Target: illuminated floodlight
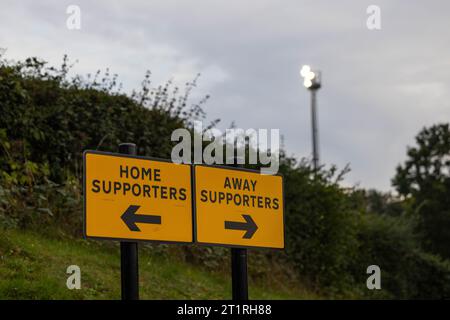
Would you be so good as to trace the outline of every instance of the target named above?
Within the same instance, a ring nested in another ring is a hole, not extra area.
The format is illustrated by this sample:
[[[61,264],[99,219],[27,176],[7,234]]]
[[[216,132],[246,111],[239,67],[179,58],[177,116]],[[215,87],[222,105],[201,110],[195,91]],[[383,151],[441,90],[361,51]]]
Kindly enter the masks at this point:
[[[311,89],[316,89],[320,88],[320,72],[316,71],[315,73],[308,64],[301,67],[300,74],[303,77],[304,81],[303,83],[306,88]]]

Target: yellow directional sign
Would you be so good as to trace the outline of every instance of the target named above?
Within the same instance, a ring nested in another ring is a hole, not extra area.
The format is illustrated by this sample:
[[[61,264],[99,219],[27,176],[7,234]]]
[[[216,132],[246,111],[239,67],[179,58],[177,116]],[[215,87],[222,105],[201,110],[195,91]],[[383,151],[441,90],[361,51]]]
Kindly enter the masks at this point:
[[[167,161],[109,153],[90,151],[85,151],[84,156],[84,193],[85,199],[84,218],[84,231],[86,237],[103,238],[123,240],[151,240],[169,242],[193,242],[191,184],[191,166],[182,164],[175,164]]]
[[[284,211],[282,177],[277,175],[262,175],[253,171],[196,165],[194,171],[196,193],[195,198],[195,226],[196,241],[197,243],[251,247],[284,248]]]

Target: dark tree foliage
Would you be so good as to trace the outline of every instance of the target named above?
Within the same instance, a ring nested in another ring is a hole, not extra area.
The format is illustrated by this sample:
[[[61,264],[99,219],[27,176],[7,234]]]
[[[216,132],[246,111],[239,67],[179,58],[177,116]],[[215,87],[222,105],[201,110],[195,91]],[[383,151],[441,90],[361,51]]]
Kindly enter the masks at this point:
[[[403,165],[398,166],[396,175],[393,180],[393,184],[401,195],[411,199],[411,209],[418,217],[418,230],[422,236],[422,242],[425,248],[446,258],[450,258],[450,129],[449,124],[438,124],[422,130],[416,137],[416,146],[408,148],[407,154],[408,158]]]
[[[422,196],[434,193],[436,184],[443,185],[447,184],[450,178],[450,129],[449,124],[438,124],[422,130],[416,137],[417,146],[408,148],[407,153],[408,158],[403,165],[397,166],[397,173],[393,180],[393,184],[401,195],[408,196]]]

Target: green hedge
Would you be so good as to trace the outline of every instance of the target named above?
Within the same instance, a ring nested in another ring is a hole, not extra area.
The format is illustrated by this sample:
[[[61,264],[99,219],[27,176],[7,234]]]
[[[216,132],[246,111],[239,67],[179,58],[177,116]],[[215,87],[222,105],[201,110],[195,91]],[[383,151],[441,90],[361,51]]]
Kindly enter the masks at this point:
[[[67,79],[68,68],[66,59],[59,70],[49,67],[43,62],[33,58],[13,65],[0,60],[0,127],[8,139],[10,146],[9,154],[17,157],[17,162],[30,161],[41,165],[49,163],[50,179],[61,184],[71,174],[81,175],[82,152],[86,149],[97,149],[107,151],[116,151],[119,143],[132,141],[138,145],[138,154],[169,158],[173,144],[170,139],[172,131],[177,128],[189,126],[190,121],[202,115],[201,105],[206,101],[207,97],[197,103],[189,103],[189,94],[195,85],[195,80],[187,84],[183,93],[169,81],[165,85],[154,88],[150,87],[150,74],[148,73],[139,92],[129,95],[117,91],[116,78],[106,73],[84,81],[79,77]],[[12,168],[6,163],[5,150],[1,150],[4,156],[0,158],[1,169],[8,171]]]
[[[409,221],[403,218],[397,218],[372,214],[367,214],[362,217],[358,235],[360,245],[357,257],[350,272],[356,275],[356,280],[359,284],[360,292],[368,297],[374,297],[408,299],[441,299],[450,297],[450,264],[431,254],[422,252],[413,232],[414,228]],[[365,286],[367,277],[366,268],[370,265],[378,265],[381,270],[381,284],[382,290],[368,290]]]

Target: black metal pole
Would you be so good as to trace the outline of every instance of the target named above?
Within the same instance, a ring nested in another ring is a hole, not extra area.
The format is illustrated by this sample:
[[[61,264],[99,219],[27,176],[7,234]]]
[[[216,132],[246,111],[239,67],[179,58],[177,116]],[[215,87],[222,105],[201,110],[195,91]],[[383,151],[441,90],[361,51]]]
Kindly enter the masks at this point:
[[[232,289],[232,299],[236,301],[243,301],[248,300],[248,279],[247,256],[247,249],[243,248],[231,248]],[[235,161],[234,167],[242,167],[242,165],[238,164],[238,159],[236,156]]]
[[[122,300],[139,300],[139,289],[138,262],[138,246],[137,242],[120,242],[121,262],[121,294]],[[136,155],[136,145],[132,143],[123,143],[119,145],[119,153],[132,155]]]
[[[312,132],[312,141],[313,157],[313,161],[314,171],[317,171],[319,166],[319,160],[318,139],[317,117],[316,95],[317,89],[310,89],[311,93],[311,110]]]
[[[248,300],[248,285],[247,262],[247,249],[241,248],[231,248],[231,253],[232,275],[232,299],[238,301],[243,301]]]

